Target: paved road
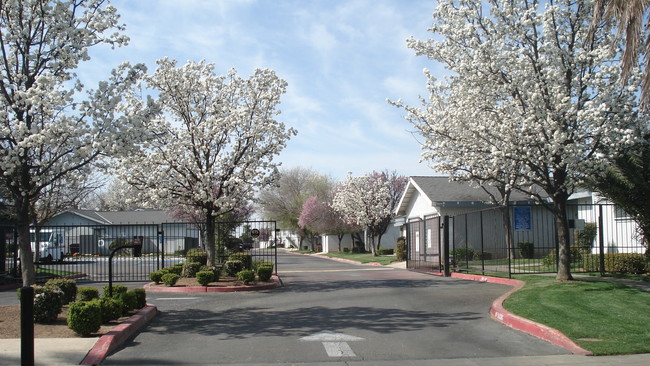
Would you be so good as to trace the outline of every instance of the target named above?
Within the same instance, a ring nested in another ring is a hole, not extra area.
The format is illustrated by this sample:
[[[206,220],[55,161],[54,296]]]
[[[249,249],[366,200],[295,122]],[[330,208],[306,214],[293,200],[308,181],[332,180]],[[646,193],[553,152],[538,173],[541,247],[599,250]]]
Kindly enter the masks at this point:
[[[183,293],[148,293],[148,300],[163,312],[132,341],[105,361],[104,365],[137,364],[194,364],[317,363],[336,361],[368,361],[381,362],[459,358],[565,355],[567,351],[531,336],[512,330],[489,318],[488,309],[493,300],[508,290],[508,286],[443,278],[403,270],[347,264],[305,256],[282,254],[279,258],[279,269],[285,288],[253,293],[215,293],[205,294]]]

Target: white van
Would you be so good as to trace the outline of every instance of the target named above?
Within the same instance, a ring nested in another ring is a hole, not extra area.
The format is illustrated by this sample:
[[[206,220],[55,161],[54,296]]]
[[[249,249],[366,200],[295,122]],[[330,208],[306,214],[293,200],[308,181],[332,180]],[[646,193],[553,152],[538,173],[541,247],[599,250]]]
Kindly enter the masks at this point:
[[[57,261],[63,261],[65,254],[65,242],[63,232],[58,232],[52,229],[40,229],[38,241],[40,246],[39,255],[40,261],[48,262]],[[30,241],[32,252],[35,253],[36,239],[35,231],[32,229],[30,232]]]

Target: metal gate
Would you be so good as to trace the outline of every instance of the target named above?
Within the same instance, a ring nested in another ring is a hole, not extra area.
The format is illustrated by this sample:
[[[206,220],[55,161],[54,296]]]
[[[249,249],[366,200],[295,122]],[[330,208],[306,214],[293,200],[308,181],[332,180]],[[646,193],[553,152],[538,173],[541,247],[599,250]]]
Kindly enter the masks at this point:
[[[109,282],[109,256],[116,247],[136,244],[141,245],[141,250],[123,249],[115,253],[112,263],[112,274],[114,282],[139,281],[149,281],[149,273],[185,261],[185,255],[189,249],[203,250],[205,243],[202,226],[191,223],[163,223],[158,224],[45,226],[32,231],[30,240],[38,262],[35,262],[37,281],[41,282],[51,278],[63,277],[76,279],[80,281]],[[254,261],[272,262],[277,274],[276,230],[276,221],[249,221],[245,222],[217,223],[217,260],[223,263],[232,251],[244,250],[252,254]],[[0,273],[20,281],[20,265],[17,247],[17,235],[14,227],[0,227]],[[225,247],[234,243],[237,243],[237,247]]]
[[[442,267],[441,263],[441,219],[439,215],[411,221],[407,223],[407,246],[408,250],[407,261],[407,268],[412,269],[435,271],[440,271]]]

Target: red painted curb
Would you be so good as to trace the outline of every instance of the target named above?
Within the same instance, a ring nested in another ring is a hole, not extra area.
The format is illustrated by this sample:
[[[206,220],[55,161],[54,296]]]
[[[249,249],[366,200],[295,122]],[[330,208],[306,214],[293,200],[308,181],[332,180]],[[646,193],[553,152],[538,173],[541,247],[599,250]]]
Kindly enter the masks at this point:
[[[526,282],[518,280],[496,277],[469,274],[452,272],[450,277],[468,280],[509,285],[514,287],[513,288],[495,300],[492,304],[489,312],[492,318],[514,329],[525,332],[539,338],[566,349],[574,354],[585,355],[593,355],[593,353],[584,349],[563,334],[558,330],[519,316],[512,313],[503,307],[503,303],[510,295],[523,287]],[[440,273],[430,273],[436,275],[443,275]]]
[[[126,321],[120,324],[101,337],[80,363],[82,365],[98,365],[106,358],[108,354],[118,348],[152,319],[155,317],[158,311],[156,307],[152,305],[148,305],[132,316]]]
[[[268,284],[247,286],[214,287],[202,286],[169,287],[150,286],[151,284],[144,285],[144,289],[149,292],[185,292],[189,293],[196,292],[231,292],[254,291],[273,289],[281,286],[281,282],[278,276],[272,276],[271,278],[273,282]]]

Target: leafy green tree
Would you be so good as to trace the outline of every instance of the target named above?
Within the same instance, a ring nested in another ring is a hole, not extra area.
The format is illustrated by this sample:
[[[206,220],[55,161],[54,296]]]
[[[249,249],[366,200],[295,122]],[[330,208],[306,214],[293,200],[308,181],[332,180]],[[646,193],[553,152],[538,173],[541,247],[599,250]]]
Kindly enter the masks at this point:
[[[650,201],[647,196],[650,191],[650,133],[646,133],[643,142],[633,149],[629,150],[615,158],[612,165],[604,175],[595,179],[590,182],[591,187],[623,210],[633,218],[638,226],[639,233],[642,238],[642,242],[646,249],[646,256],[650,256],[650,211]]]

